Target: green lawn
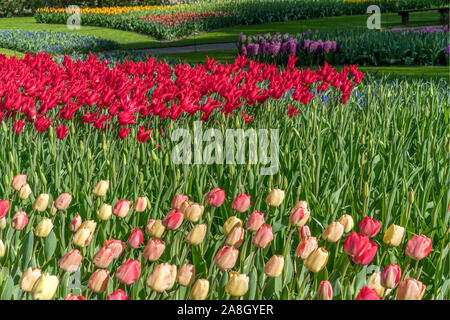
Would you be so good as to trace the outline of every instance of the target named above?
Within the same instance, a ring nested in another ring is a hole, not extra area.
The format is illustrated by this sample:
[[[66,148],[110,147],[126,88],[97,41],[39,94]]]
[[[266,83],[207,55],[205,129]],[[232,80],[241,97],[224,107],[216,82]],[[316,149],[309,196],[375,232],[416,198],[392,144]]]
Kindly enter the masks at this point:
[[[287,33],[285,32],[294,33],[316,29],[327,31],[338,29],[345,29],[366,28],[366,22],[368,15],[360,15],[356,16],[346,16],[284,22],[234,27],[201,34],[170,42],[164,42],[156,40],[149,36],[137,33],[92,26],[82,26],[80,30],[69,30],[65,25],[57,24],[44,24],[36,23],[33,17],[5,18],[0,18],[0,29],[48,30],[61,32],[63,31],[100,36],[106,39],[114,40],[122,45],[122,49],[139,49],[200,44],[235,42],[238,36],[241,31],[247,34],[270,33],[278,32]],[[439,24],[439,14],[436,12],[418,12],[410,15],[410,26],[432,25]],[[401,22],[401,17],[394,13],[382,14],[382,28],[402,27]]]
[[[0,48],[0,54],[4,54],[9,57],[10,56],[15,56],[21,58],[25,56],[24,53],[23,53],[8,49]]]

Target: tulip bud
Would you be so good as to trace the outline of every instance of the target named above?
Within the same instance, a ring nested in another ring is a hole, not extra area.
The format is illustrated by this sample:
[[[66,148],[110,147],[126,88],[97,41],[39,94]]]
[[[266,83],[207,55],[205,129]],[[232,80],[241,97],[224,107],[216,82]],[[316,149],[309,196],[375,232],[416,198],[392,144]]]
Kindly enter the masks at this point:
[[[236,216],[232,216],[227,219],[222,228],[223,233],[226,235],[227,235],[236,227],[242,227],[242,220],[236,217]]]
[[[67,210],[68,207],[72,200],[72,195],[68,193],[64,193],[60,195],[59,195],[54,202],[55,207],[59,210],[62,211]]]
[[[316,238],[311,236],[310,236],[301,241],[297,247],[296,252],[297,257],[301,258],[302,260],[306,260],[310,254],[318,248],[318,243]]]
[[[41,275],[34,285],[31,292],[32,298],[35,300],[51,300],[56,292],[59,282],[58,277],[46,273]]]
[[[383,242],[385,242],[388,246],[397,247],[401,242],[403,238],[405,232],[405,228],[402,227],[394,224],[392,224],[387,230],[383,238]]]
[[[367,286],[364,286],[357,295],[356,300],[381,300],[376,290],[373,289]]]
[[[139,228],[135,228],[132,232],[127,242],[130,247],[135,248],[135,249],[139,247],[143,241],[144,238],[143,233]]]
[[[2,240],[0,238],[0,258],[1,258],[5,255],[6,249],[5,251],[5,246]]]
[[[108,295],[107,300],[131,300],[129,299],[131,298],[127,297],[126,292],[121,289],[119,289],[114,292]]]
[[[311,232],[308,226],[305,225],[305,226],[300,227],[299,232],[299,234],[301,241],[305,240],[306,238],[311,236]]]
[[[333,289],[331,283],[328,281],[321,281],[319,285],[318,292],[318,300],[332,300],[333,298]]]
[[[193,246],[197,246],[201,244],[203,241],[206,234],[207,228],[208,227],[204,224],[197,224],[191,229],[186,237],[186,242]]]
[[[44,238],[48,236],[51,231],[53,227],[53,224],[51,220],[47,218],[43,218],[38,224],[35,229],[34,232],[37,237],[41,237]]]
[[[11,185],[12,189],[17,190],[15,191],[20,191],[20,190],[24,184],[25,186],[26,182],[27,176],[22,174],[17,174],[19,175],[14,176],[12,180]]]
[[[24,184],[21,188],[19,192],[19,198],[22,200],[26,200],[32,192],[30,187],[29,184]]]
[[[360,232],[367,235],[369,238],[373,237],[377,235],[381,227],[381,223],[378,221],[367,216],[362,220],[362,221],[359,226]]]
[[[345,214],[340,217],[338,221],[344,226],[344,232],[347,233],[351,231],[354,225],[354,222],[352,216],[348,214]]]
[[[125,218],[128,214],[130,210],[130,201],[128,200],[119,200],[115,206],[114,207],[113,214],[118,217],[121,218]]]
[[[177,269],[175,265],[171,265],[168,263],[162,263],[155,267],[147,278],[146,285],[153,290],[157,292],[161,293],[171,288],[176,280],[177,274]]]
[[[144,212],[147,207],[147,198],[145,197],[139,197],[135,202],[133,206],[134,211],[139,212]]]
[[[326,241],[331,242],[336,242],[341,238],[344,231],[344,227],[341,223],[337,222],[332,222],[324,231],[322,234],[322,238]]]
[[[112,214],[112,206],[108,204],[102,204],[97,213],[97,216],[100,220],[105,221],[109,219]]]
[[[291,212],[291,214],[289,218],[289,222],[293,225],[299,227],[301,227],[306,224],[310,216],[310,211],[306,208],[300,207],[298,208],[294,208]]]
[[[32,206],[33,210],[40,212],[43,212],[48,207],[49,201],[49,195],[47,194],[40,194],[35,200]]]
[[[323,248],[318,248],[311,253],[305,261],[305,267],[312,272],[316,273],[320,271],[324,268],[327,263],[328,259],[328,252]]]
[[[242,193],[241,193],[233,200],[232,205],[232,209],[239,212],[244,212],[248,210],[250,206],[250,196]]]
[[[226,292],[231,296],[235,296],[237,297],[242,296],[246,294],[248,290],[249,281],[249,277],[248,276],[244,274],[240,274],[236,272],[230,272],[230,276],[228,281],[225,287]]]
[[[5,217],[1,218],[0,219],[0,230],[2,230],[6,228],[7,222]]]
[[[58,209],[56,207],[54,201],[51,206],[50,212],[51,216],[55,216],[58,211]]]
[[[74,249],[65,254],[59,261],[58,264],[59,268],[63,270],[65,272],[72,273],[76,271],[80,267],[82,260],[82,256],[79,250]]]
[[[202,215],[204,211],[204,207],[200,204],[196,203],[194,203],[188,200],[189,201],[186,201],[181,205],[180,210],[183,214],[185,219],[191,222],[197,222],[200,218]]]
[[[381,272],[374,272],[371,276],[368,281],[368,287],[374,289],[377,293],[379,297],[383,297],[385,290],[385,288],[381,285],[380,278],[381,280],[380,273]]]
[[[264,267],[264,272],[268,277],[275,278],[279,276],[282,272],[284,267],[284,257],[281,255],[273,255],[266,263]]]
[[[406,255],[415,260],[421,260],[428,256],[431,251],[432,247],[432,240],[427,237],[423,235],[417,236],[419,235],[415,235],[410,239],[409,239],[406,245]]]
[[[193,300],[205,300],[208,295],[209,289],[209,281],[205,279],[198,279],[194,284],[191,290],[190,291],[190,298]]]
[[[268,206],[277,207],[281,204],[285,196],[285,192],[283,190],[277,189],[272,189],[266,198],[266,200],[265,201]]]
[[[263,213],[260,212],[255,210],[250,215],[246,223],[246,229],[252,232],[256,232],[264,223],[264,217]]]
[[[139,276],[141,264],[142,263],[138,260],[129,259],[122,265],[121,265],[115,274],[115,277],[122,283],[126,285],[130,285],[132,284],[136,281]]]
[[[219,250],[215,257],[215,263],[218,268],[223,271],[226,271],[233,268],[237,260],[239,253],[238,249],[229,246],[225,246],[220,250]]]
[[[265,224],[259,229],[258,230],[253,238],[253,242],[252,240],[253,245],[254,245],[259,248],[264,248],[273,240],[273,236],[272,229],[268,224]]]
[[[93,264],[98,268],[107,269],[110,264],[112,261],[114,257],[114,252],[110,249],[106,247],[102,246],[93,257]]]
[[[38,268],[32,268],[30,267],[24,271],[20,279],[19,280],[19,285],[22,291],[27,292],[31,292],[33,287],[36,282],[41,276],[41,270]]]
[[[105,196],[108,190],[109,186],[109,180],[102,180],[97,183],[93,190],[93,194],[97,196],[97,197],[101,197]]]
[[[188,201],[188,197],[186,195],[178,194],[174,196],[171,202],[171,208],[176,210],[180,210],[182,204],[186,201]]]
[[[178,270],[177,277],[177,282],[182,286],[189,286],[194,282],[195,278],[195,269],[194,265],[190,264],[185,264],[181,266],[182,267]]]
[[[163,224],[162,220],[157,219],[159,220],[154,220],[150,229],[148,228],[148,224],[146,228],[147,232],[147,233],[150,237],[161,238],[163,235],[166,229],[166,228]]]
[[[206,202],[210,205],[214,207],[220,207],[223,203],[225,199],[225,191],[217,187],[216,187],[207,194],[205,198]]]
[[[165,249],[165,242],[155,238],[155,239],[150,240],[144,248],[143,253],[144,258],[150,261],[156,261],[160,258],[163,253]]]
[[[74,295],[73,293],[69,293],[64,299],[65,300],[86,300],[86,298],[84,296],[80,295]]]
[[[88,281],[88,285],[87,285],[89,289],[96,293],[101,293],[105,291],[106,291],[108,283],[109,277],[109,272],[108,270],[100,269],[96,269],[91,275]]]
[[[383,287],[391,289],[394,289],[397,285],[400,280],[401,276],[401,267],[396,264],[391,264],[384,268],[380,275],[380,282]]]
[[[414,190],[411,188],[408,195],[408,201],[411,206],[414,202]]]
[[[70,226],[70,230],[73,232],[76,232],[79,228],[81,226],[82,220],[81,216],[78,214],[76,214],[74,218],[71,222]]]
[[[12,228],[18,231],[21,231],[28,223],[28,218],[27,214],[23,211],[18,211],[13,217],[11,221],[11,224]]]
[[[125,243],[119,240],[111,239],[109,239],[104,242],[103,246],[112,250],[114,255],[114,259],[118,258],[122,253],[125,248]]]
[[[426,286],[421,282],[412,278],[407,278],[399,284],[399,286],[397,294],[397,300],[420,300],[423,298],[426,288]]]

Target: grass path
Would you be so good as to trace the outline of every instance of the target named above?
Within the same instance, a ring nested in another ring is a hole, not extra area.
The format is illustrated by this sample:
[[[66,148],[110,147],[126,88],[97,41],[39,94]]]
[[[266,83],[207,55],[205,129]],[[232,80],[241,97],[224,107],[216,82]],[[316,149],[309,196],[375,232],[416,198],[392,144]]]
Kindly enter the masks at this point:
[[[233,27],[201,34],[174,41],[168,42],[159,41],[147,35],[131,32],[93,26],[82,26],[80,30],[69,30],[66,25],[56,24],[45,24],[37,23],[33,17],[5,18],[0,18],[0,29],[45,30],[63,32],[71,32],[83,34],[100,36],[118,42],[124,50],[170,47],[204,44],[236,42],[238,36],[241,31],[246,34],[271,33],[278,32],[287,33],[285,32],[294,33],[318,29],[322,31],[330,31],[338,29],[349,29],[366,28],[366,20],[369,15],[359,15],[355,16],[345,16],[284,22],[270,23],[255,25]],[[410,14],[410,25],[415,26],[439,24],[439,13],[435,12],[421,12]],[[401,22],[401,17],[394,13],[383,14],[381,20],[382,28],[402,27]]]

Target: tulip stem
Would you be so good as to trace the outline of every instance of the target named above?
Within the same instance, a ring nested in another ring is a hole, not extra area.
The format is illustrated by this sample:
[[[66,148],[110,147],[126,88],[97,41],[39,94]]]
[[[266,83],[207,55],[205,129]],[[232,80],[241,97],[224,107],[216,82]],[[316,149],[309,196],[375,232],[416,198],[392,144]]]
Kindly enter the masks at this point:
[[[401,278],[400,281],[401,282],[403,281],[406,275],[408,270],[411,263],[411,259],[410,258],[405,268]]]
[[[258,247],[256,247],[254,253],[251,264],[250,268],[248,272],[250,273],[253,269],[255,266],[255,259],[257,255],[258,249]]]
[[[380,266],[382,266],[382,263],[385,257],[385,255],[386,255],[389,248],[390,247],[386,247],[386,248],[383,253],[380,260],[379,265]]]
[[[351,262],[351,260],[349,256],[347,262],[347,263],[344,269],[344,271],[342,275],[341,281],[341,285],[343,288],[343,293],[342,300],[345,300],[346,298],[346,287],[343,285],[348,268]]]
[[[22,291],[21,295],[19,299],[19,300],[23,300],[23,299],[25,295],[25,291]]]
[[[191,245],[189,245],[185,253],[180,261],[180,264],[183,265],[184,261],[188,255],[191,249]]]
[[[211,282],[210,298],[214,297],[213,296],[214,289],[215,283],[220,272],[221,271],[217,271],[212,281]]]
[[[300,292],[301,290],[303,295],[303,290],[302,290],[304,285],[309,278],[310,276],[310,272],[308,272],[308,273],[304,278],[300,286],[299,291]]]
[[[266,287],[267,283],[268,283],[269,277],[266,277],[263,284],[262,288],[260,289],[259,300],[262,300],[263,295],[265,287]]]

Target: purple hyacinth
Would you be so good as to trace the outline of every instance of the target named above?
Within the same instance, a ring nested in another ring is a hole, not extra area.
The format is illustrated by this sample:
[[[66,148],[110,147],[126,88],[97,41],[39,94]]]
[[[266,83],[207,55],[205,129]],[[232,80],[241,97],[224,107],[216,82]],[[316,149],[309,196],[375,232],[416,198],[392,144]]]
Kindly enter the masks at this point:
[[[446,52],[446,56],[449,56],[450,54],[450,45],[447,45],[446,50],[445,48]]]
[[[243,56],[247,56],[247,47],[244,45],[242,45],[240,50],[240,54]]]
[[[271,42],[271,43],[270,47],[269,52],[273,54],[272,55],[276,57],[280,51],[281,47],[281,41],[277,41],[279,42]]]
[[[247,47],[248,54],[251,55],[256,56],[258,54],[259,48],[259,44],[250,43]]]

